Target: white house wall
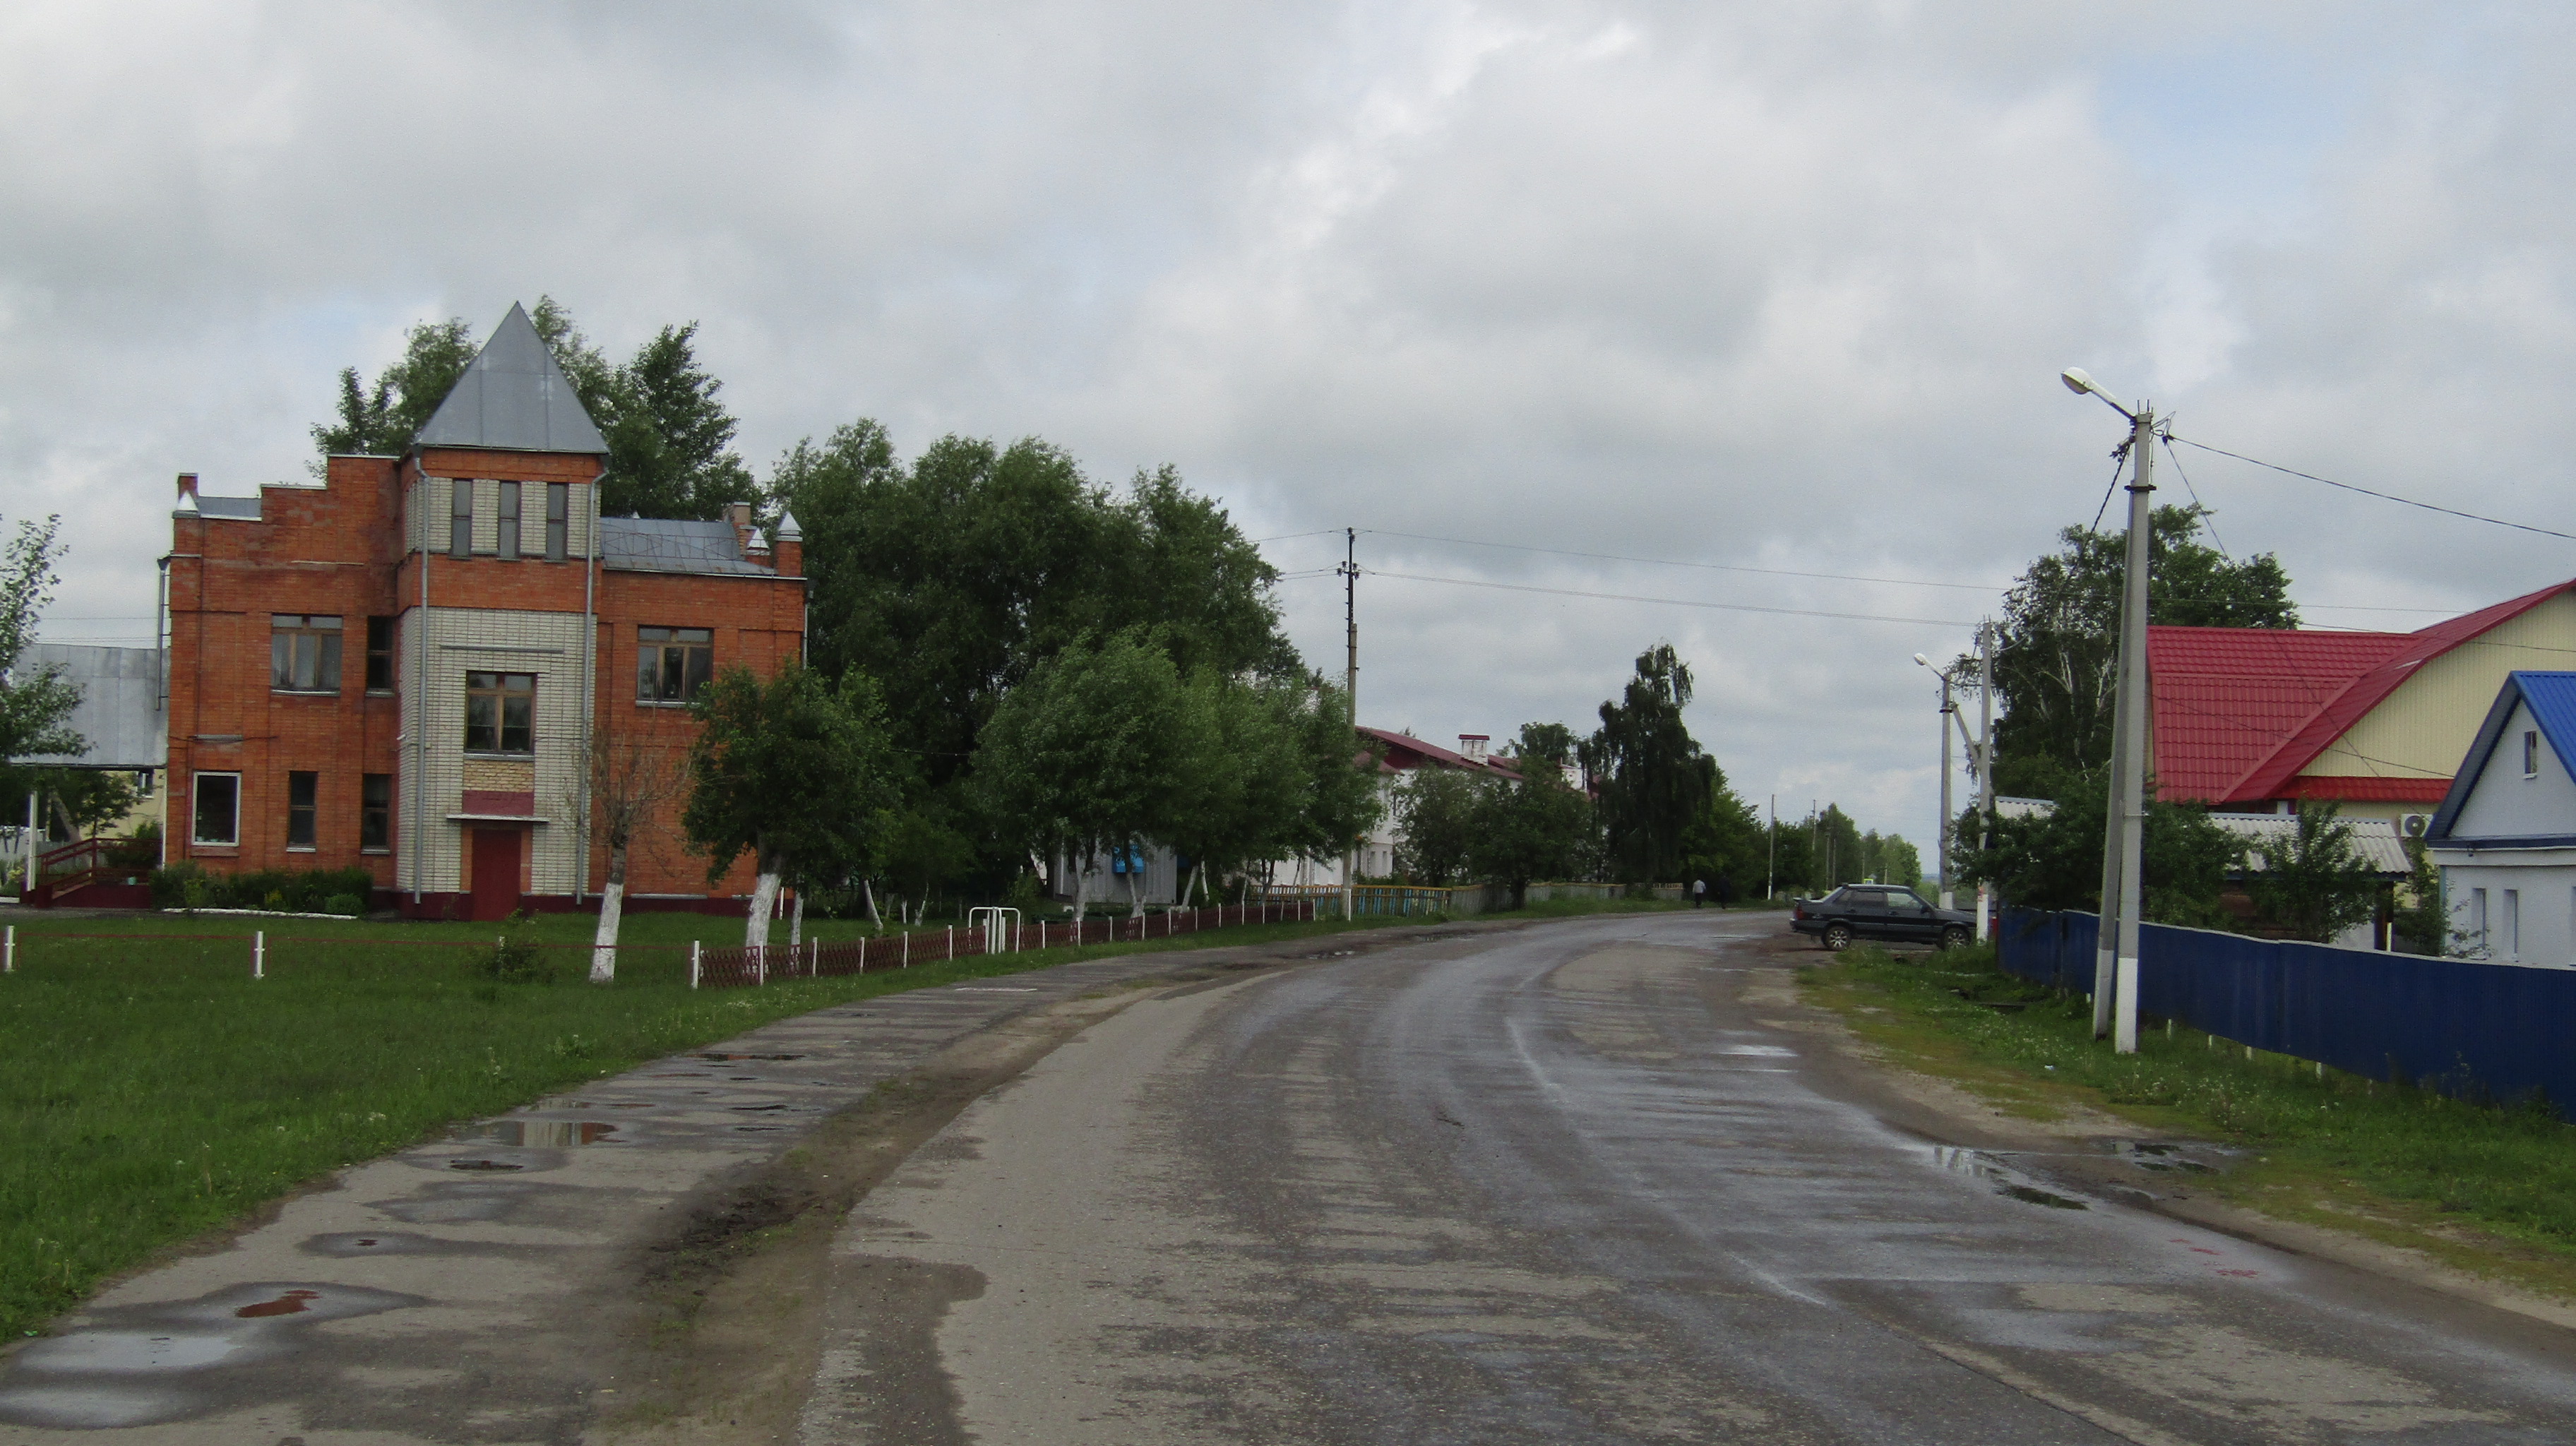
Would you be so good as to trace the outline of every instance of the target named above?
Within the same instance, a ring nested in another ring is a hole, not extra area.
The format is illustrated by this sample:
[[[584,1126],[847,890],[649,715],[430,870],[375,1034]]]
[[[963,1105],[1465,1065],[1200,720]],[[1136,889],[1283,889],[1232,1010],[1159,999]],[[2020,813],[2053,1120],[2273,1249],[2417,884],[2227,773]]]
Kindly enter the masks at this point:
[[[2454,938],[2449,945],[2493,962],[2576,968],[2576,849],[2470,851],[2434,849],[2433,859],[2441,868]],[[2484,927],[2481,932],[2478,916],[2481,890],[2484,902]]]
[[[2537,740],[2537,774],[2526,778],[2521,767],[2524,735],[2539,730],[2526,703],[2517,702],[2504,730],[2451,827],[2453,836],[2467,839],[2562,836],[2576,832],[2576,784],[2544,735]]]

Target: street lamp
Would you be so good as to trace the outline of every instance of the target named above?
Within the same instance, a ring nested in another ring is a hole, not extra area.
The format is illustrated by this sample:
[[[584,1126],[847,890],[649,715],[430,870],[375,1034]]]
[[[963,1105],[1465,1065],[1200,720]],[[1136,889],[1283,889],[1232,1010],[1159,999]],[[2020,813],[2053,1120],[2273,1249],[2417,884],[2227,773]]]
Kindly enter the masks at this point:
[[[2060,378],[2071,391],[2100,398],[2131,423],[2130,438],[2121,446],[2132,464],[2112,750],[2111,807],[2107,810],[2101,921],[2097,943],[2094,1000],[2094,1036],[2112,1035],[2116,1052],[2135,1053],[2142,871],[2147,697],[2146,645],[2153,450],[2156,420],[2151,405],[2124,406],[2078,368],[2066,368]]]

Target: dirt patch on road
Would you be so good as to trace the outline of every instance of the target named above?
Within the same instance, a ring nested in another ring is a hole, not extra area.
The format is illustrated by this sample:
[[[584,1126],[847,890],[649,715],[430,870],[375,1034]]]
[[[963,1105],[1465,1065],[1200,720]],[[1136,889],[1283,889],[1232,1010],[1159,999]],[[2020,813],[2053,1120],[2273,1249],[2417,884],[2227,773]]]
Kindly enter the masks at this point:
[[[831,1243],[843,1219],[865,1194],[976,1098],[1019,1074],[1063,1042],[1147,995],[1144,990],[1123,990],[1034,1011],[962,1040],[923,1067],[879,1086],[865,1101],[832,1117],[781,1158],[704,1192],[686,1206],[678,1225],[645,1249],[637,1267],[645,1298],[628,1332],[616,1386],[598,1401],[599,1441],[637,1446],[710,1446],[790,1440],[819,1360]],[[937,1394],[948,1389],[939,1371],[886,1372],[889,1389]],[[934,1289],[906,1291],[934,1316],[962,1286],[938,1281]],[[946,1415],[924,1400],[926,1418]]]

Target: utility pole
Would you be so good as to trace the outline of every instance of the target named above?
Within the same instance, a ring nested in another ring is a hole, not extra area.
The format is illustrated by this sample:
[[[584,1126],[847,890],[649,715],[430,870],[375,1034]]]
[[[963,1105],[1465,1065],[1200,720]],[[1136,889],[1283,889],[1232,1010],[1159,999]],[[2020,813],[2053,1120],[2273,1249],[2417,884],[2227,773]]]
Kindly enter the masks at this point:
[[[1951,844],[1954,825],[1952,790],[1951,732],[1956,713],[1950,677],[1946,670],[1938,673],[1942,696],[1939,721],[1941,737],[1940,818],[1937,838],[1937,862],[1939,907],[1946,910],[1954,906],[1951,876]]]
[[[1339,570],[1346,582],[1346,708],[1350,727],[1356,737],[1356,690],[1359,667],[1355,603],[1355,586],[1358,573],[1355,558],[1355,528],[1346,528],[1346,561]],[[1354,838],[1344,857],[1342,873],[1342,916],[1346,921],[1354,917],[1354,893],[1358,840]]]
[[[1766,900],[1776,899],[1776,867],[1778,830],[1776,792],[1769,796],[1770,827],[1769,832],[1769,854],[1766,869]]]
[[[1978,638],[1980,669],[1981,722],[1976,749],[1980,784],[1979,845],[1982,854],[1988,845],[1990,827],[1995,805],[1993,706],[1993,625],[1990,619],[1980,623]],[[1980,880],[1977,895],[1977,938],[1982,943],[1991,937],[1992,903],[1989,883]]]
[[[2112,1036],[2116,1052],[2135,1053],[2144,822],[2148,686],[2146,641],[2151,530],[2152,462],[2157,423],[2151,405],[2124,406],[2079,370],[2069,368],[2061,377],[2072,391],[2097,395],[2131,422],[2130,436],[2122,447],[2130,462],[2130,499],[2116,689],[2110,802],[2106,820],[2104,883],[2094,991],[2094,1037]]]

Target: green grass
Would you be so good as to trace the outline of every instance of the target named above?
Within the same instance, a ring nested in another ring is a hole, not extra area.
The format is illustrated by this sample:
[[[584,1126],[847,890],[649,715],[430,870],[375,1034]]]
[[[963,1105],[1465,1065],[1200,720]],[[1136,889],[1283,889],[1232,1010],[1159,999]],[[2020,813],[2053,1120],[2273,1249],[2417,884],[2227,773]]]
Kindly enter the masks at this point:
[[[1239,927],[1161,940],[917,964],[908,970],[718,990],[687,989],[685,950],[625,955],[613,987],[579,984],[587,952],[545,951],[563,982],[496,984],[484,971],[490,948],[408,948],[419,941],[489,944],[494,924],[394,924],[198,915],[18,921],[16,972],[0,979],[0,1338],[21,1334],[84,1299],[101,1280],[336,1168],[412,1144],[456,1121],[494,1113],[669,1053],[713,1043],[775,1019],[858,998],[1111,954],[1229,945],[1405,922],[1397,919]],[[623,942],[740,944],[740,918],[644,913],[624,920]],[[547,943],[587,943],[593,919],[565,914],[536,920],[527,935]],[[250,933],[267,931],[266,979],[250,979]],[[824,921],[810,930],[831,941],[865,932],[859,924]]]
[[[1812,997],[1841,1011],[1859,1034],[1906,1064],[1955,1079],[2013,1113],[2045,1117],[2070,1101],[2086,1104],[2150,1125],[2244,1146],[2250,1158],[2211,1186],[2230,1199],[2287,1218],[2348,1229],[2555,1293],[2576,1293],[2576,1130],[2542,1108],[2498,1108],[2365,1079],[2243,1046],[2159,1021],[2142,1031],[2138,1054],[2122,1056],[2092,1039],[2090,1000],[2053,993],[2001,972],[1991,947],[1900,959],[1872,947],[1846,951],[1833,966],[1804,973]]]

